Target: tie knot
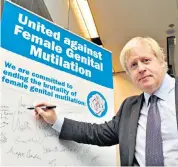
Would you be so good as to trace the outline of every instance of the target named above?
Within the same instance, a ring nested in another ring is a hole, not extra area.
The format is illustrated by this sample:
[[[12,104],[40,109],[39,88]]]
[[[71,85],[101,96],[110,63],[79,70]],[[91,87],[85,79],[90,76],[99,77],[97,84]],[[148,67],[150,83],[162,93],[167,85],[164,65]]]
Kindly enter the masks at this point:
[[[156,103],[158,99],[159,98],[155,95],[151,95],[153,96],[150,96],[149,101],[151,104]]]

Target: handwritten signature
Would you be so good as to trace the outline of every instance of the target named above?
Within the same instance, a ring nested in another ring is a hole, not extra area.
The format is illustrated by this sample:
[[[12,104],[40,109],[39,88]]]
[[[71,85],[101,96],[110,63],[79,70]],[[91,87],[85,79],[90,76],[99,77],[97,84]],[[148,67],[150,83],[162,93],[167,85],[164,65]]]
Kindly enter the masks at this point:
[[[54,160],[50,160],[49,163],[50,167],[55,167],[56,165],[56,159],[52,159]]]
[[[7,141],[6,133],[2,132],[1,131],[0,138],[0,143],[6,143]]]
[[[0,113],[0,119],[7,119],[5,120],[9,119],[5,116],[4,117],[4,113]]]
[[[43,143],[43,139],[42,141],[41,139],[37,137],[35,138],[31,137],[26,139],[22,139],[19,135],[15,140],[16,145],[18,143],[25,143],[23,144],[29,143],[42,144]]]
[[[73,146],[60,147],[56,146],[54,148],[44,147],[43,148],[43,153],[46,154],[44,153],[58,152],[73,152],[78,154],[80,149],[83,147],[81,146],[77,146],[79,145],[73,147]]]
[[[5,121],[1,122],[0,123],[0,128],[6,127],[9,123]]]
[[[99,155],[94,156],[91,160],[93,162],[97,161],[99,159]]]
[[[90,151],[90,149],[92,148],[88,147],[87,148],[82,150],[82,153],[81,153],[77,155],[77,159],[81,161],[84,161],[84,159]]]
[[[18,107],[21,108],[19,107],[26,108],[27,108],[28,104],[25,104],[23,101],[23,97],[20,97],[20,99],[18,103]]]
[[[32,153],[32,151],[30,148],[28,151],[24,152],[20,151],[16,151],[13,146],[12,146],[8,152],[6,153],[8,154],[12,154],[16,156],[18,157],[16,158],[27,158],[31,159],[29,158],[41,160],[40,154],[39,156],[37,153]]]
[[[30,123],[27,121],[26,121],[22,123],[21,123],[19,118],[18,118],[14,126],[14,122],[12,128],[12,129],[15,133],[16,130],[22,131],[20,132],[27,130],[31,130]]]
[[[0,108],[0,120],[1,120],[0,124],[0,128],[2,128],[6,127],[9,123],[9,116],[13,114],[10,112],[9,111],[9,107],[4,105],[1,105]]]

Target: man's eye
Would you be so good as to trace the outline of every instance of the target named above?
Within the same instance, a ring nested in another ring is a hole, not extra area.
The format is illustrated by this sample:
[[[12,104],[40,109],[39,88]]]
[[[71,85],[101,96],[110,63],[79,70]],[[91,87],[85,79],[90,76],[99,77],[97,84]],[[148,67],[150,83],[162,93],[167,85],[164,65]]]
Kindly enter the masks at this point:
[[[132,63],[131,66],[131,68],[136,67],[137,63]]]
[[[144,60],[142,61],[146,63],[150,61],[150,59],[144,59]]]

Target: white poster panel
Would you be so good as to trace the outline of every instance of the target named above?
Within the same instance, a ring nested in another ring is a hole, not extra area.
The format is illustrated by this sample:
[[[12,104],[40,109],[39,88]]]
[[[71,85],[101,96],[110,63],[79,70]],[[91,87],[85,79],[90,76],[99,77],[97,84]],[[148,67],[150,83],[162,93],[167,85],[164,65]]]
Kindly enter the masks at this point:
[[[1,32],[1,63],[0,67],[1,71],[1,82],[0,90],[1,94],[0,105],[0,138],[1,160],[1,165],[20,166],[78,166],[82,165],[87,166],[91,165],[96,166],[116,165],[116,149],[114,146],[110,147],[100,147],[91,145],[81,144],[71,141],[59,140],[59,134],[48,124],[43,121],[36,120],[34,116],[34,111],[26,109],[29,107],[43,101],[52,103],[57,105],[56,111],[59,117],[66,117],[80,121],[84,121],[94,123],[102,123],[111,119],[114,114],[114,109],[111,53],[104,49],[34,14],[10,2],[5,1],[1,24],[2,31]]]

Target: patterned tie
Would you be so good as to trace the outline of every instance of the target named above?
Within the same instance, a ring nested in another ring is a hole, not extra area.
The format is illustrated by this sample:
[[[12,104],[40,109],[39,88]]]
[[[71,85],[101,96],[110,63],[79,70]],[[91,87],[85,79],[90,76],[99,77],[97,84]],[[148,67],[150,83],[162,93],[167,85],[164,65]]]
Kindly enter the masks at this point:
[[[148,113],[147,119],[146,136],[146,157],[145,155],[146,161],[146,166],[164,166],[163,148],[162,144],[161,127],[161,122],[160,115],[157,104],[158,97],[154,95],[153,94],[150,98],[151,103],[150,106]]]

